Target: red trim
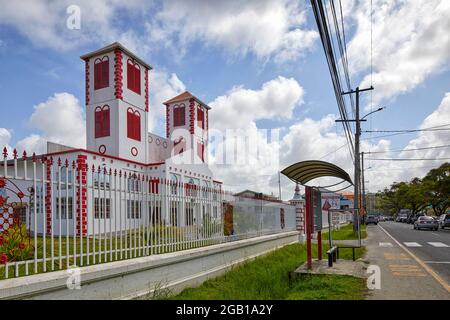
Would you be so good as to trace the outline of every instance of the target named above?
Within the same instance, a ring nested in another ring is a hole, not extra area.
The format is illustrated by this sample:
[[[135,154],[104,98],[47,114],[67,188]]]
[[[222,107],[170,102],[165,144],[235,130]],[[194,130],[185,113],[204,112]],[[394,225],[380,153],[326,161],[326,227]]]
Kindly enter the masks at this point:
[[[99,146],[99,153],[101,154],[105,154],[106,152],[106,146],[102,144],[102,145]],[[103,147],[103,152],[101,151],[102,149]]]
[[[168,105],[166,105],[166,138],[169,138],[170,136],[170,106]]]
[[[87,234],[87,211],[86,207],[87,203],[87,186],[86,188],[87,180],[87,171],[88,167],[86,163],[87,157],[83,155],[78,155],[76,162],[77,162],[77,182],[81,184],[81,187],[77,187],[76,193],[78,206],[77,207],[76,227],[77,231],[77,235],[81,235],[86,236]]]
[[[52,183],[50,182],[52,177],[51,174],[52,163],[52,159],[48,158],[46,162],[46,178],[48,182],[46,184],[45,206],[46,214],[46,233],[47,235],[51,234],[52,226],[52,201],[51,203],[52,197],[51,198],[52,192]]]
[[[145,111],[148,112],[149,110],[149,98],[148,81],[148,73],[149,69],[147,67],[145,70]]]
[[[189,110],[190,114],[189,113],[190,125],[190,133],[193,134],[194,134],[194,117],[195,107],[194,109],[195,104],[195,100],[192,98],[188,101],[190,102],[189,106]]]
[[[89,68],[89,59],[85,59],[85,104],[88,105],[89,105],[90,100],[89,95],[89,73],[90,75]]]
[[[94,155],[110,158],[110,159],[122,161],[127,162],[138,165],[147,166],[156,166],[165,164],[165,162],[153,163],[144,163],[118,157],[104,154],[106,155],[94,151],[78,148],[80,149],[75,149],[57,152],[53,153],[45,154],[47,156],[52,156],[71,153],[82,152]],[[32,158],[26,158],[28,159],[26,160],[30,159]]]
[[[123,100],[123,95],[122,97],[123,91],[123,84],[122,79],[123,81],[122,55],[122,51],[118,48],[114,49],[115,57],[114,77],[115,85],[115,98]]]

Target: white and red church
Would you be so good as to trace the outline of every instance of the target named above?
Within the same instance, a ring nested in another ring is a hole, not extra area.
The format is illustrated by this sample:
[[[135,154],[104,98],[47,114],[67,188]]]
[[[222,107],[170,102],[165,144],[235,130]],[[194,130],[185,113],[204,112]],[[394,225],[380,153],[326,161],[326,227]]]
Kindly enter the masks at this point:
[[[187,91],[164,102],[166,112],[166,136],[164,137],[148,132],[148,114],[152,109],[164,106],[149,106],[149,86],[151,89],[151,66],[119,43],[115,43],[80,57],[85,64],[86,134],[86,149],[75,148],[47,142],[47,154],[36,156],[39,161],[32,159],[29,154],[21,159],[15,153],[18,162],[15,177],[32,175],[34,162],[43,162],[42,169],[38,166],[35,178],[41,181],[36,184],[37,206],[45,207],[38,210],[37,227],[41,233],[45,224],[47,232],[54,226],[55,215],[51,212],[57,212],[57,206],[54,202],[56,181],[74,178],[82,184],[88,183],[92,172],[100,172],[92,175],[93,184],[109,178],[102,177],[103,168],[124,174],[151,177],[181,184],[188,184],[215,190],[221,190],[221,182],[213,180],[213,174],[208,165],[208,114],[211,108]],[[91,214],[97,214],[88,210],[96,200],[84,187],[76,190],[75,200],[78,204],[76,216],[76,229],[84,234],[95,226],[89,224]],[[15,183],[21,188],[26,189],[29,182],[18,178]],[[114,212],[113,204],[106,204],[109,211]],[[9,162],[10,174],[13,164]],[[64,232],[72,233],[70,228]],[[39,210],[45,215],[40,217]],[[74,216],[68,212],[67,217]],[[76,167],[72,168],[72,162]]]

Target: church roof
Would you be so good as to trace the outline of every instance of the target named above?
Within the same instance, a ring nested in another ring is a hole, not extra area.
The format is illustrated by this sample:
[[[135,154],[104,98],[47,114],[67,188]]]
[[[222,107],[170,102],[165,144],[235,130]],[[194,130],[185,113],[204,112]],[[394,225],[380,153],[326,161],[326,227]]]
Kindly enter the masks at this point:
[[[162,103],[166,105],[172,103],[182,101],[193,98],[194,99],[199,103],[203,105],[206,109],[211,109],[208,105],[204,103],[196,97],[189,92],[190,91],[186,91],[182,93]]]
[[[121,49],[123,52],[137,61],[142,65],[151,70],[153,68],[149,65],[142,59],[126,48],[120,43],[119,42],[115,42],[102,48],[86,54],[82,55],[80,58],[84,60],[93,56],[96,56],[105,53],[110,52],[117,48]]]

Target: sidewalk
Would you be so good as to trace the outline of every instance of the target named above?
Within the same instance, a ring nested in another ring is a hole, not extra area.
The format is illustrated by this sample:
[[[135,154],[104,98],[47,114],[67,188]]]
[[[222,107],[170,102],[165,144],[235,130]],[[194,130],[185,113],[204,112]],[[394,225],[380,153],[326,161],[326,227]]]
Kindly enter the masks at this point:
[[[367,261],[371,265],[375,265],[379,267],[381,271],[381,289],[370,290],[367,300],[390,300],[394,299],[421,300],[432,300],[441,299],[450,300],[450,295],[441,285],[406,252],[392,241],[378,226],[367,228],[368,237],[363,242],[367,250],[363,259]]]

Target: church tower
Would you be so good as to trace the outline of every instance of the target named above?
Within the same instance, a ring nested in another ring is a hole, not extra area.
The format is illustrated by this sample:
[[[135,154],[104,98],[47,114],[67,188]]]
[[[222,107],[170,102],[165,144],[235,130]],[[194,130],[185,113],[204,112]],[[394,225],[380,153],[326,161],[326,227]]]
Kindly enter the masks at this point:
[[[208,134],[209,120],[208,113],[211,108],[187,91],[165,102],[166,110],[166,138],[173,140],[174,150],[174,155],[190,150],[195,157],[196,163],[207,163],[207,154]],[[179,134],[180,131],[184,131],[184,135]]]
[[[149,106],[148,73],[151,68],[148,64],[117,42],[80,57],[85,61],[86,77],[86,111],[87,149],[99,153],[147,164],[148,152],[148,112]]]

